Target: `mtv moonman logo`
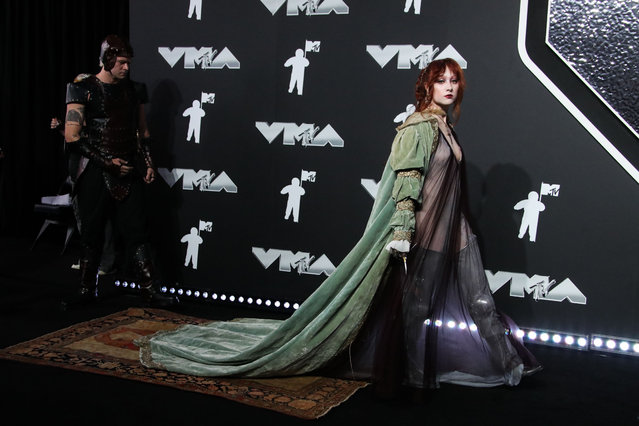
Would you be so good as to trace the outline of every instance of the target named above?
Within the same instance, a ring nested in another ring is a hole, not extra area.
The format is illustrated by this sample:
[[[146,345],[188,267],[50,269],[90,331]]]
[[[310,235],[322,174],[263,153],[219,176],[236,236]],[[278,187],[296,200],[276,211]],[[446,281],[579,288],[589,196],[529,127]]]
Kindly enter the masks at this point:
[[[292,214],[293,222],[298,223],[300,210],[301,197],[306,194],[306,190],[302,187],[302,183],[306,181],[309,182],[315,182],[317,174],[315,171],[311,171],[301,170],[301,178],[294,177],[291,179],[291,183],[285,186],[279,193],[283,195],[287,195],[287,201],[284,219],[288,221]]]
[[[181,238],[180,242],[187,245],[184,266],[188,267],[190,262],[193,269],[197,269],[199,251],[199,247],[204,241],[200,233],[201,232],[212,232],[212,221],[199,220],[199,227],[192,227],[189,233],[185,235]]]
[[[215,100],[215,93],[210,93],[202,92],[200,100],[193,100],[191,107],[188,107],[183,113],[183,117],[189,117],[189,122],[186,141],[190,141],[194,137],[196,145],[200,143],[200,137],[201,123],[202,119],[206,114],[205,110],[201,106],[205,104],[214,104]]]
[[[296,93],[301,96],[303,92],[305,70],[311,64],[307,58],[307,52],[319,52],[321,41],[310,41],[306,40],[304,49],[299,48],[295,50],[295,55],[287,59],[283,66],[291,69],[291,73],[288,90],[288,93],[293,93],[293,90],[296,89]]]
[[[523,214],[521,224],[519,230],[518,238],[521,239],[528,233],[530,242],[534,242],[536,241],[539,218],[541,212],[545,211],[546,207],[544,203],[540,201],[543,195],[555,197],[559,196],[560,184],[547,184],[542,182],[540,192],[533,191],[529,192],[527,199],[519,201],[513,208],[515,210],[522,210]]]

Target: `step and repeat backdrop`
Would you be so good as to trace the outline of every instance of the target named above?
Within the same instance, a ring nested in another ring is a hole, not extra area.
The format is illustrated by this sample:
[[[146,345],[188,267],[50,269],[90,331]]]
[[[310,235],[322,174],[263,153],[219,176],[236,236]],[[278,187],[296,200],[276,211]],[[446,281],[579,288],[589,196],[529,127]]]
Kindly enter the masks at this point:
[[[146,110],[154,141],[154,155],[161,179],[150,187],[149,205],[158,265],[168,286],[177,284],[192,297],[293,310],[334,270],[363,232],[397,126],[411,113],[416,76],[433,58],[454,57],[466,71],[467,88],[457,129],[464,151],[473,224],[481,242],[487,276],[499,307],[523,326],[639,338],[639,320],[636,307],[639,302],[639,208],[637,114],[637,36],[636,24],[625,24],[637,11],[619,1],[589,9],[589,2],[561,1],[519,2],[458,0],[441,3],[429,0],[248,0],[232,2],[209,0],[137,0],[130,3],[131,41],[135,50],[131,78],[146,83],[151,97]]]

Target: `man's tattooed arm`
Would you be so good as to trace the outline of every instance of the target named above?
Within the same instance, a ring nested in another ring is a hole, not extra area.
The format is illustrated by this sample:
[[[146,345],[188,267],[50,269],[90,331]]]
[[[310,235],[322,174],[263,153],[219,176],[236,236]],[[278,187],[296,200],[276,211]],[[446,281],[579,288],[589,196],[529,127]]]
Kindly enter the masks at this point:
[[[80,104],[68,104],[67,108],[67,112],[65,122],[65,138],[66,142],[75,142],[80,139],[81,135],[81,131],[84,121],[84,106]]]

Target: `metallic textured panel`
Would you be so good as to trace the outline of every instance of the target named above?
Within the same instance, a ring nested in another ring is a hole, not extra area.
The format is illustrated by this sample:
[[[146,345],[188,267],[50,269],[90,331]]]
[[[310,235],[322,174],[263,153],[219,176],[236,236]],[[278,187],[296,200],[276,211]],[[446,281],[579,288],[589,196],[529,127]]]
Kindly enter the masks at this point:
[[[547,43],[612,110],[639,138],[639,0],[550,0]]]

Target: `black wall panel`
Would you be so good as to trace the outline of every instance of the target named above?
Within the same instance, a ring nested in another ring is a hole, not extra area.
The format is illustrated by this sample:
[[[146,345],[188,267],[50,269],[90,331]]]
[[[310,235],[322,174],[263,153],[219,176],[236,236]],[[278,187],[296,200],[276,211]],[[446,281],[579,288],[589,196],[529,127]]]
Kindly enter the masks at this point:
[[[136,50],[132,78],[147,83],[151,101],[147,110],[154,139],[157,162],[165,178],[151,193],[158,259],[167,283],[221,294],[301,303],[344,256],[362,234],[373,200],[361,180],[379,180],[398,123],[393,120],[411,104],[420,61],[450,53],[466,63],[467,88],[457,129],[465,154],[470,201],[476,233],[480,236],[485,265],[498,305],[522,325],[627,336],[639,335],[637,312],[639,275],[636,265],[639,254],[639,182],[593,136],[523,62],[518,46],[521,25],[527,25],[523,43],[531,57],[604,135],[616,135],[624,158],[637,158],[639,142],[629,130],[620,130],[615,120],[596,120],[602,102],[580,102],[588,89],[545,42],[548,3],[458,0],[453,2],[422,1],[420,13],[404,12],[403,1],[320,0],[310,13],[306,2],[275,0],[228,2],[201,0],[201,18],[188,17],[190,0],[137,0],[131,3],[131,40]],[[557,190],[542,196],[536,239],[517,238],[524,211],[513,208],[532,191],[539,193],[544,183]],[[318,51],[306,51],[303,94],[288,91],[292,71],[284,63],[308,42],[320,42]],[[298,223],[285,218],[288,197],[280,192],[304,171],[315,172],[314,180],[303,181]],[[183,115],[203,94],[215,94],[212,103],[203,103],[199,143],[187,139],[190,118]],[[197,269],[185,265],[188,244],[180,240],[202,221],[212,223],[210,230],[201,230]],[[316,137],[306,140],[300,135],[308,129]],[[600,53],[614,59],[614,51]]]

